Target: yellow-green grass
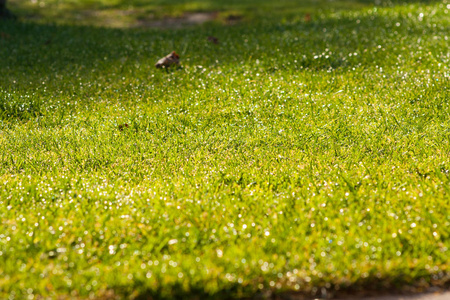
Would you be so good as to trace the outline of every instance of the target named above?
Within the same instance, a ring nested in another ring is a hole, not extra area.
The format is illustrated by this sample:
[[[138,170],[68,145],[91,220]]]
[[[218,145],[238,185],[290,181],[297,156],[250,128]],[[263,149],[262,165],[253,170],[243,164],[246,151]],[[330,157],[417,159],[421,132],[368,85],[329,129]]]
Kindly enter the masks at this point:
[[[296,12],[295,0],[284,3],[290,9],[270,9],[273,1],[264,1],[253,15],[249,9],[257,2],[241,1],[247,9],[240,10],[236,1],[222,7],[215,1],[201,1],[224,13],[239,10],[244,19],[231,26],[216,22],[179,29],[113,29],[26,21],[26,7],[13,0],[11,6],[23,21],[0,21],[0,298],[81,298],[132,297],[175,298],[232,298],[295,292],[324,297],[342,290],[448,287],[450,130],[449,101],[449,3],[440,1],[407,1],[375,6],[367,1],[326,2],[326,7],[310,2]],[[182,69],[156,70],[153,63],[174,49],[181,55]],[[219,44],[209,43],[207,36],[217,36]],[[164,6],[178,10],[176,0]],[[86,3],[72,1],[78,10]]]

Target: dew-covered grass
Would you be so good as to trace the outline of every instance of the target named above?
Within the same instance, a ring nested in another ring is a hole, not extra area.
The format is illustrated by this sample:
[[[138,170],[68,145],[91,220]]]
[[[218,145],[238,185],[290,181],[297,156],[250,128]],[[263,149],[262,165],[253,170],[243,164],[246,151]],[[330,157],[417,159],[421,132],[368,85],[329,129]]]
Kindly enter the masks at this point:
[[[295,1],[261,1],[260,18],[242,9],[243,19],[232,26],[217,22],[180,29],[117,29],[44,23],[0,21],[0,291],[1,299],[80,298],[240,298],[293,292],[327,298],[343,290],[421,289],[449,285],[450,181],[449,2],[437,1],[382,2],[376,7],[369,1],[338,1],[303,4],[304,13],[295,10]],[[174,49],[181,55],[182,68],[167,71],[154,69],[154,62]],[[239,10],[231,4],[254,5],[255,1],[231,1],[222,10]],[[11,6],[23,15],[28,8],[13,0]],[[164,4],[176,11],[179,0]],[[269,9],[284,3],[293,9]],[[208,41],[208,35],[220,39],[217,45]],[[217,6],[219,2],[197,1]],[[70,1],[80,6],[84,1]]]

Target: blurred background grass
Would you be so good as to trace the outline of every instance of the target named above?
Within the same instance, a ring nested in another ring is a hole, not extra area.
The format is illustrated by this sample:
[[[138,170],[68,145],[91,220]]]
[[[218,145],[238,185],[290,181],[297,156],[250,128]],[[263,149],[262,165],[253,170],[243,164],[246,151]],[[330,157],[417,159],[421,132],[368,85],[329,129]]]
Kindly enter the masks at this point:
[[[114,27],[162,27],[160,22],[150,22],[167,18],[179,18],[194,13],[217,13],[208,20],[226,23],[230,16],[236,16],[248,20],[256,19],[261,17],[268,18],[280,18],[293,17],[299,14],[319,14],[325,11],[354,10],[374,6],[389,6],[419,3],[425,4],[435,2],[434,0],[350,0],[344,1],[322,0],[281,0],[277,1],[265,0],[232,0],[224,1],[202,0],[191,1],[187,0],[132,0],[128,1],[118,0],[71,0],[67,1],[57,0],[10,0],[8,4],[11,10],[23,20],[29,20],[65,24],[92,25]]]

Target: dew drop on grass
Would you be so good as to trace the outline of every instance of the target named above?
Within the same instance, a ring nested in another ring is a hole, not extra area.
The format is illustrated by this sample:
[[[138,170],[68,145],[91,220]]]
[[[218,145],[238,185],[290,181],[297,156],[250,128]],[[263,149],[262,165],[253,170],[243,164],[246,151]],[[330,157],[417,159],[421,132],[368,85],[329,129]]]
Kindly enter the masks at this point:
[[[170,240],[169,240],[168,244],[171,245],[178,243],[178,240],[176,239],[172,239]]]
[[[221,249],[217,249],[216,252],[218,257],[221,258],[223,255],[223,251]]]

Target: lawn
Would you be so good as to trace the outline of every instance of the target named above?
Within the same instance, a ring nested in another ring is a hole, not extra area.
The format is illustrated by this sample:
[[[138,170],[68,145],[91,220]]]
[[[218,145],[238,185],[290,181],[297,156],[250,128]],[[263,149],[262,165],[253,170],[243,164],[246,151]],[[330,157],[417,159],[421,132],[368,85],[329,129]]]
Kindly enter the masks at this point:
[[[19,21],[0,20],[0,299],[193,299],[268,298],[280,295],[300,295],[327,298],[345,292],[367,292],[393,290],[424,290],[432,286],[444,288],[450,285],[449,255],[450,237],[450,2],[444,1],[285,0],[195,1],[86,1],[39,1],[11,0],[8,4]],[[153,21],[182,17],[194,12],[214,13],[215,17],[204,24],[156,27]],[[181,67],[162,71],[153,67],[158,59],[174,50],[181,56]],[[209,42],[208,36],[218,37],[218,44]]]

